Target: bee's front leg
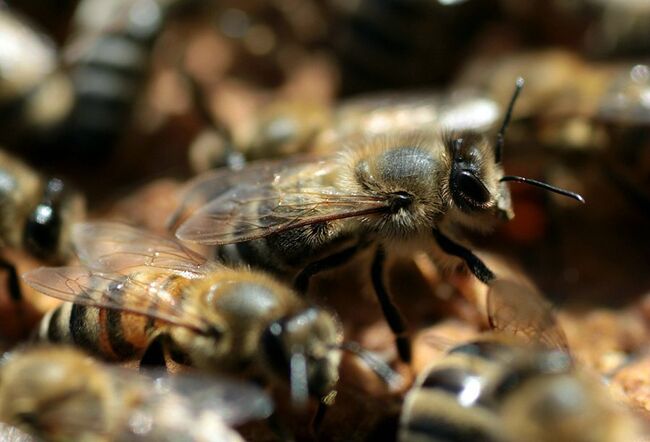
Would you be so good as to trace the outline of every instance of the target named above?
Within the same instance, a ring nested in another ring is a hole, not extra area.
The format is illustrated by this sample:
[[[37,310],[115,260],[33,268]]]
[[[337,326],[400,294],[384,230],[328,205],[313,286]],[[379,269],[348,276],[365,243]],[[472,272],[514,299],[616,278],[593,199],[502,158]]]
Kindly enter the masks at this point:
[[[495,275],[487,266],[483,261],[468,249],[452,240],[437,229],[433,228],[432,232],[435,239],[442,250],[444,252],[450,255],[455,256],[463,260],[471,272],[483,283],[488,284],[495,279]]]

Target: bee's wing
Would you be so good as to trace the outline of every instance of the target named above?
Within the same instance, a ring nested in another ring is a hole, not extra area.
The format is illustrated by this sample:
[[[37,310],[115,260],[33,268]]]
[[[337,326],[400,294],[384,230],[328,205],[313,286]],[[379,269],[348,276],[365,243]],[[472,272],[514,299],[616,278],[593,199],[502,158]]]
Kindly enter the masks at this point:
[[[0,442],[33,442],[37,440],[35,438],[22,431],[17,428],[4,423],[0,423]]]
[[[146,274],[141,272],[128,275],[101,272],[81,267],[42,267],[26,273],[23,277],[27,284],[43,294],[65,301],[88,306],[135,313],[201,332],[205,331],[208,325],[199,311],[195,311],[189,303],[182,304],[178,298],[161,287],[159,280],[149,281],[144,278]]]
[[[179,227],[176,234],[179,239],[211,245],[225,244],[257,239],[275,233],[306,226],[347,218],[385,212],[389,207],[385,198],[342,193],[332,188],[304,188],[299,190],[287,191],[275,189],[272,183],[258,186],[237,187],[208,204],[198,211]]]
[[[172,272],[189,278],[202,276],[209,270],[216,266],[200,254],[191,250],[173,239],[165,238],[149,232],[123,224],[111,222],[91,222],[78,224],[73,227],[73,242],[80,259],[85,266],[100,271],[124,273],[129,272],[138,267],[150,267]]]
[[[168,219],[166,223],[170,230],[174,229],[194,211],[220,196],[237,185],[259,185],[273,180],[302,166],[317,163],[326,159],[312,156],[296,156],[289,159],[262,161],[254,162],[239,170],[226,168],[222,168],[206,172],[189,181],[185,186],[182,192],[180,205]]]
[[[558,323],[552,307],[532,285],[503,278],[498,278],[490,283],[487,299],[487,307],[489,323],[492,329],[522,338],[526,341],[552,349],[559,349],[568,352],[568,345],[565,334]]]
[[[269,417],[274,408],[272,400],[261,388],[253,384],[223,377],[208,376],[197,372],[171,375],[164,371],[158,370],[144,371],[145,375],[153,380],[154,387],[152,399],[156,401],[172,393],[186,399],[187,406],[191,408],[192,412],[198,414],[209,412],[218,416],[229,425],[238,425],[253,420],[260,420]]]
[[[232,243],[255,239],[291,229],[347,218],[383,212],[389,209],[387,198],[382,196],[372,196],[347,193],[336,188],[320,183],[319,178],[328,175],[338,164],[334,161],[323,160],[296,164],[289,167],[281,163],[276,163],[276,168],[266,169],[267,174],[261,180],[246,173],[239,183],[191,215],[176,231],[177,238],[211,245]]]

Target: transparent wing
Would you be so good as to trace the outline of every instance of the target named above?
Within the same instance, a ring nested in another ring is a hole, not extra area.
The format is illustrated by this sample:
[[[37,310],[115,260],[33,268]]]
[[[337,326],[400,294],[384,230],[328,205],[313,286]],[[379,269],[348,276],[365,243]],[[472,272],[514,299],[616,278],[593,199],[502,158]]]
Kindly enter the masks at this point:
[[[127,275],[100,272],[81,267],[42,267],[26,273],[23,277],[27,284],[43,294],[65,301],[95,307],[135,313],[194,330],[200,333],[211,327],[201,314],[188,303],[182,305],[178,297],[160,287],[161,278],[151,278],[146,271]]]
[[[326,159],[312,156],[297,156],[289,159],[251,162],[244,168],[239,170],[226,168],[222,168],[204,173],[189,181],[182,192],[181,203],[174,213],[167,220],[167,225],[171,232],[192,213],[209,202],[217,198],[236,186],[244,185],[249,186],[258,185],[272,181],[284,175],[291,173],[302,166],[307,165],[319,164]]]
[[[180,226],[176,233],[180,239],[211,245],[226,244],[256,239],[272,234],[300,227],[347,218],[385,212],[389,207],[385,198],[362,195],[345,194],[332,189],[304,189],[295,192],[279,191],[271,185],[253,187],[238,187],[203,207]]]
[[[522,338],[526,341],[552,349],[559,349],[568,352],[568,345],[565,334],[558,323],[551,305],[532,285],[502,278],[496,278],[490,285],[487,297],[487,308],[490,327],[496,331],[502,332]]]
[[[4,423],[0,423],[0,442],[34,442],[37,440],[35,438],[22,431],[17,428]]]
[[[172,375],[160,370],[150,370],[143,373],[154,382],[150,402],[159,403],[161,399],[172,394],[186,399],[186,405],[195,414],[209,412],[217,415],[229,425],[238,425],[251,420],[265,419],[273,412],[273,404],[269,396],[259,387],[251,383],[220,377],[209,376],[196,372]]]
[[[188,278],[203,276],[208,271],[217,267],[215,263],[207,261],[205,257],[191,250],[173,239],[165,238],[149,232],[123,224],[106,222],[77,223],[73,228],[73,242],[82,263],[90,268],[102,271],[123,273],[131,271],[138,267],[150,267],[172,272]]]

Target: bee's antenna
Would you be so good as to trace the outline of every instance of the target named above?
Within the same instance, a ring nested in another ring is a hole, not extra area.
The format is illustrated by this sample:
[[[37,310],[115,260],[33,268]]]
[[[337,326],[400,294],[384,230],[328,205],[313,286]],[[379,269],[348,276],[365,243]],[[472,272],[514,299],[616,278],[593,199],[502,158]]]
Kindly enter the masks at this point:
[[[518,182],[531,185],[542,188],[549,191],[571,198],[585,204],[584,198],[580,194],[550,185],[550,184],[528,178],[517,176],[504,176],[498,181],[502,182],[511,181]]]
[[[392,389],[397,389],[402,387],[404,381],[401,375],[394,370],[385,362],[380,359],[371,352],[361,347],[357,342],[349,341],[340,345],[339,348],[355,355],[361,360],[387,385]]]
[[[504,141],[504,137],[505,131],[510,122],[514,106],[515,103],[524,84],[524,79],[521,77],[517,77],[515,84],[515,89],[505,114],[503,122],[501,127],[497,135],[495,146],[495,162],[500,164]]]
[[[295,410],[304,410],[307,404],[309,392],[307,374],[307,363],[304,353],[300,352],[296,352],[291,356],[290,363],[290,387],[292,404]]]

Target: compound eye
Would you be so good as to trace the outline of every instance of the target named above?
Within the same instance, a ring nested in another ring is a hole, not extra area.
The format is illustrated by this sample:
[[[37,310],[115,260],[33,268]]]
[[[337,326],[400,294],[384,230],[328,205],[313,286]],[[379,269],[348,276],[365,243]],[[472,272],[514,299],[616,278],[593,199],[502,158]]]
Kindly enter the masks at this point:
[[[461,170],[454,174],[452,191],[456,201],[462,207],[468,209],[477,209],[482,207],[490,201],[490,192],[482,182],[471,172],[467,170]]]

